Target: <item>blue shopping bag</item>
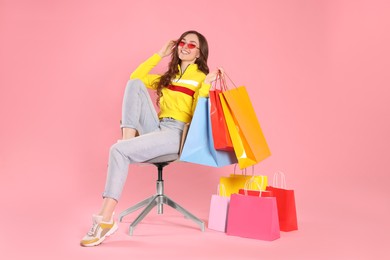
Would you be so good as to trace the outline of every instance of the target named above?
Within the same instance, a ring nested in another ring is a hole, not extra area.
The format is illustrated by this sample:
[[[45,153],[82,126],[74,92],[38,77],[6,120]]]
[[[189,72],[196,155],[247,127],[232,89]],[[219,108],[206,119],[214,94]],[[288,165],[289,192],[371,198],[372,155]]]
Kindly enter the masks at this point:
[[[180,158],[180,161],[188,162],[215,167],[221,167],[237,163],[237,159],[235,155],[234,151],[221,151],[214,148],[210,116],[210,107],[209,98],[199,96],[197,105],[191,122],[183,148]]]

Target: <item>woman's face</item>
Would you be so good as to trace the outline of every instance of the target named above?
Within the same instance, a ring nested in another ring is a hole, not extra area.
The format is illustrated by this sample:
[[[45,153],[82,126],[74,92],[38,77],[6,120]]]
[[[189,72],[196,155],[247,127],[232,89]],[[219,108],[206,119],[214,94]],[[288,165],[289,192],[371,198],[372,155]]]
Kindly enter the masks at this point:
[[[196,34],[192,34],[190,33],[183,37],[181,41],[179,42],[178,47],[178,55],[182,62],[184,61],[187,62],[194,63],[196,59],[200,57],[200,53],[199,46],[200,48],[198,36]]]

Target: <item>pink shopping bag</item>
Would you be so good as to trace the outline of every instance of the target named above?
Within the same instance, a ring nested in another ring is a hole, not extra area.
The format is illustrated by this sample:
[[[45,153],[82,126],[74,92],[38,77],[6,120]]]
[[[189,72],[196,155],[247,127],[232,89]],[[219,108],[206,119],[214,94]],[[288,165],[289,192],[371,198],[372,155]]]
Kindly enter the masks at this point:
[[[222,185],[218,185],[218,194],[213,194],[211,198],[209,216],[208,228],[214,230],[222,232],[226,232],[227,214],[229,205],[230,197],[226,197],[226,191],[225,194],[220,194],[220,190],[225,191],[224,186]]]
[[[247,196],[239,194],[232,194],[230,200],[228,212],[227,227],[226,233],[230,235],[261,240],[270,241],[280,238],[280,234],[278,216],[277,206],[275,197],[267,197]]]

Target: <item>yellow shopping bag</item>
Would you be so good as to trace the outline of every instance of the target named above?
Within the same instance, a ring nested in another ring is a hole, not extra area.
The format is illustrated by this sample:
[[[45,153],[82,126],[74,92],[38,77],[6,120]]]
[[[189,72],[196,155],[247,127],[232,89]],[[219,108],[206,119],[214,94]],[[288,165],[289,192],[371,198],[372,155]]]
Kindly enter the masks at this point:
[[[220,194],[223,194],[223,196],[230,197],[231,194],[238,194],[240,189],[244,189],[246,185],[247,182],[250,183],[246,188],[246,189],[251,190],[266,190],[267,184],[268,184],[268,180],[267,176],[263,175],[255,175],[253,172],[252,175],[241,174],[237,174],[233,173],[226,177],[221,177],[219,182],[220,186],[220,187],[224,187],[224,190],[220,190]]]
[[[220,94],[222,106],[235,152],[239,165],[241,169],[257,164],[271,155],[269,148],[257,118],[248,94],[244,86],[228,90],[227,90]]]

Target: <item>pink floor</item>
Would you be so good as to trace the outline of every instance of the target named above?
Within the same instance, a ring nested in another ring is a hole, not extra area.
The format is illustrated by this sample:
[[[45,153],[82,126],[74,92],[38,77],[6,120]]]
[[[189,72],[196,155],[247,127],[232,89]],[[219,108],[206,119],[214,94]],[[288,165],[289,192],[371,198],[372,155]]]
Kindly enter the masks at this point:
[[[45,199],[47,193],[39,193],[39,197],[20,197],[2,206],[2,231],[6,236],[1,236],[1,249],[4,259],[13,259],[17,257],[37,259],[105,259],[109,258],[150,259],[158,258],[163,259],[388,259],[389,253],[386,240],[390,230],[388,225],[389,207],[385,190],[368,187],[364,189],[361,183],[354,182],[354,187],[361,190],[362,194],[356,193],[352,194],[343,184],[335,185],[333,189],[302,189],[310,183],[296,185],[296,198],[299,223],[299,231],[281,232],[281,238],[271,242],[229,236],[223,233],[207,229],[203,234],[196,224],[185,218],[179,213],[169,207],[165,207],[164,215],[159,215],[153,210],[136,228],[133,236],[128,235],[128,225],[136,217],[136,213],[129,214],[119,226],[118,231],[98,247],[86,248],[79,247],[79,241],[90,227],[90,215],[100,206],[100,199],[96,196],[72,197],[63,192],[52,191],[49,199]],[[181,171],[190,165],[184,163],[177,163],[168,167],[165,179],[167,194],[207,223],[209,202],[214,187],[209,186],[210,192],[196,195],[196,191],[206,179],[217,182],[217,175],[211,178],[205,174],[200,174],[194,171],[204,171],[207,167],[193,167],[186,173],[171,173],[169,169]],[[129,178],[139,179],[128,185],[124,197],[117,207],[119,212],[153,193],[155,172],[153,166],[133,166],[135,173],[130,173]],[[193,177],[197,178],[189,188],[171,185],[173,177],[181,181]],[[332,200],[328,199],[327,193],[339,193]],[[83,191],[75,191],[74,195],[81,195]],[[143,186],[135,194],[136,186]],[[66,184],[66,178],[58,181]],[[33,192],[32,188],[24,192]],[[98,193],[97,188],[91,190]]]

